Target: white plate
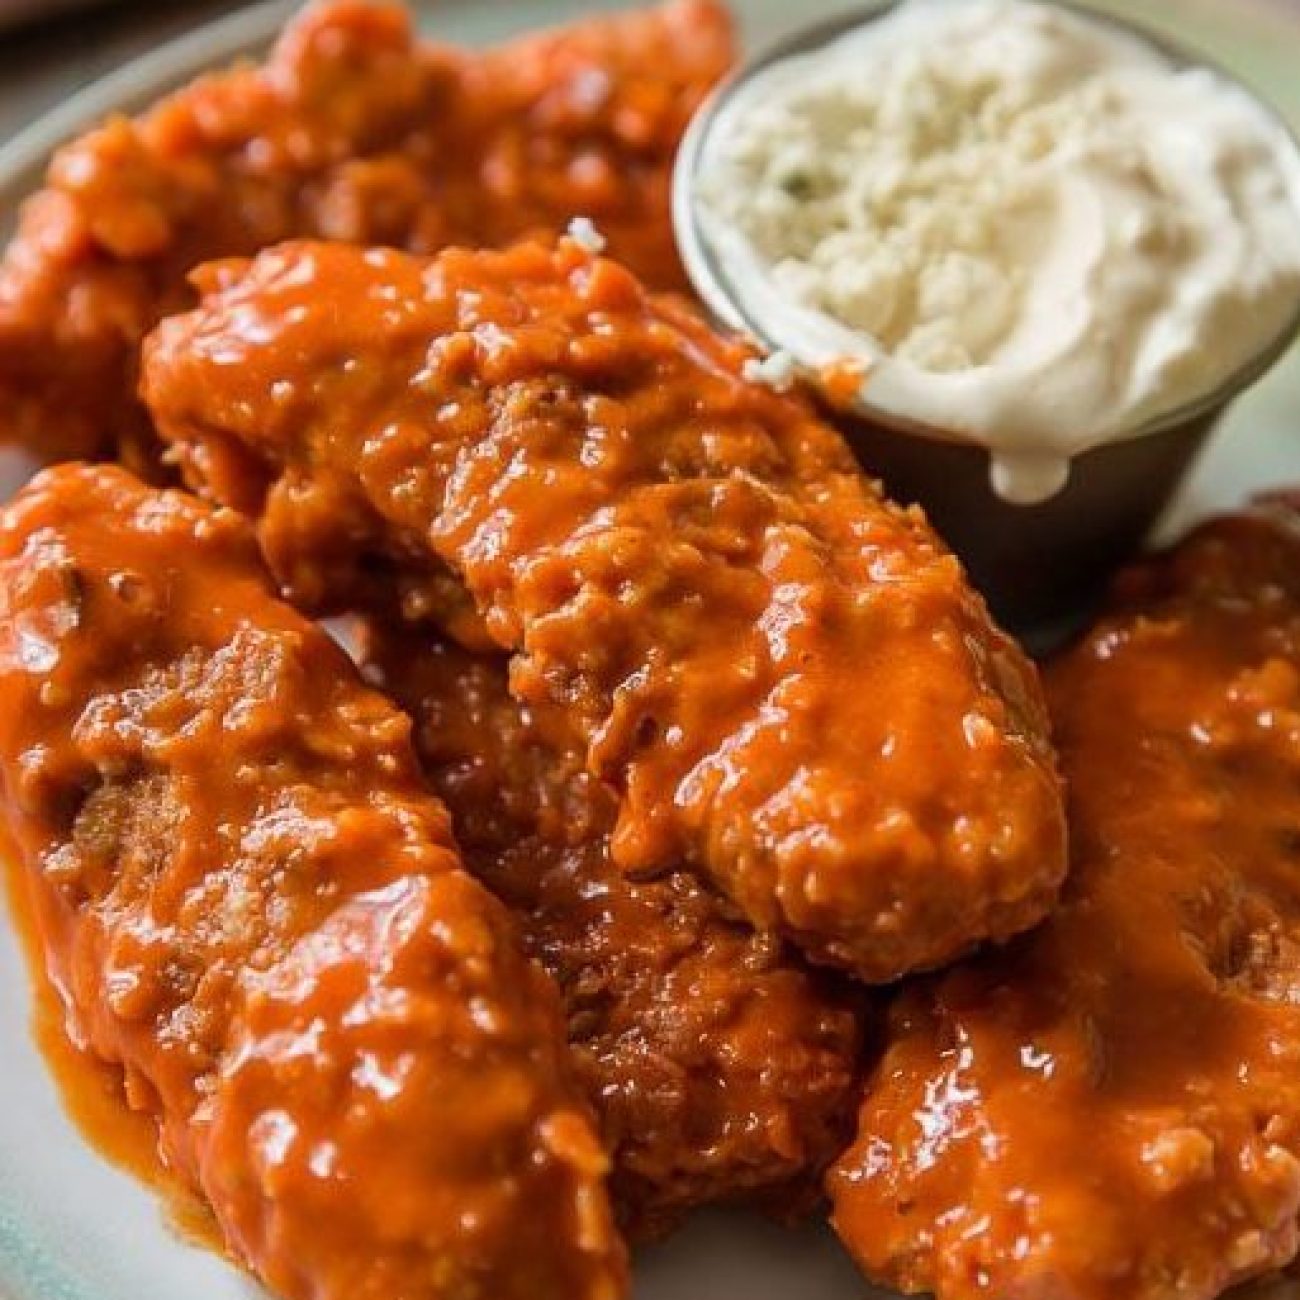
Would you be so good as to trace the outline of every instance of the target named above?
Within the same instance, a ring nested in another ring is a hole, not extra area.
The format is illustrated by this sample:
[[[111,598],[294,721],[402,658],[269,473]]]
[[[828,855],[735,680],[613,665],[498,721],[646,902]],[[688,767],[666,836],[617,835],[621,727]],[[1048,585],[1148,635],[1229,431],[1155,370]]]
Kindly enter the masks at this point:
[[[187,1246],[165,1227],[153,1195],[93,1153],[66,1118],[28,1032],[29,1004],[27,974],[11,933],[0,924],[0,1300],[248,1300],[257,1290],[236,1271],[203,1249]],[[751,1217],[704,1215],[684,1233],[638,1260],[636,1300],[864,1300],[873,1295],[824,1229],[787,1232]],[[69,102],[0,149],[0,234],[23,196],[37,185],[51,149],[111,110],[134,110],[206,68],[263,48],[292,5],[276,2],[238,13],[127,67]],[[1300,42],[1300,11],[1278,0],[1100,0],[1101,6],[1149,21],[1211,53],[1267,93],[1300,126],[1300,78],[1295,71]],[[1237,408],[1174,511],[1171,526],[1237,501],[1254,487],[1300,481],[1300,355],[1298,351]],[[424,25],[442,38],[473,44],[600,9],[624,7],[616,0],[577,4],[560,0],[440,0]],[[737,0],[748,42],[755,45],[777,38],[794,24],[852,7],[860,0]],[[1272,1288],[1269,1300],[1300,1296],[1300,1284],[1284,1283]]]

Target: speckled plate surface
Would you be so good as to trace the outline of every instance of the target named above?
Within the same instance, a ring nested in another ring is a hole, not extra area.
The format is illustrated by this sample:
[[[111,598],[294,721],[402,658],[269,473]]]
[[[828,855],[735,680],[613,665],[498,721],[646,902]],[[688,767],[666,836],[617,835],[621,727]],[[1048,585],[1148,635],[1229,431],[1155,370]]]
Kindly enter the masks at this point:
[[[0,1300],[250,1300],[258,1290],[213,1254],[185,1244],[166,1227],[154,1196],[87,1147],[65,1115],[30,1037],[28,980],[16,942],[0,918]],[[788,1232],[744,1216],[704,1216],[669,1245],[639,1259],[635,1300],[862,1300],[883,1295],[864,1285],[826,1230]],[[240,13],[148,56],[79,95],[0,149],[0,233],[7,227],[21,198],[36,185],[52,147],[107,112],[136,109],[199,71],[263,47],[293,5],[277,2]],[[1290,0],[1099,0],[1099,7],[1148,22],[1202,49],[1264,91],[1300,128],[1300,5]],[[1298,350],[1236,408],[1166,523],[1173,529],[1218,507],[1230,507],[1255,488],[1300,482],[1300,354]],[[580,12],[620,7],[615,0],[579,4],[569,0],[441,0],[427,12],[426,27],[448,40],[482,44],[518,30],[562,21]],[[793,25],[860,4],[860,0],[735,0],[752,47],[780,37]],[[1283,1282],[1255,1294],[1300,1299],[1300,1284]]]

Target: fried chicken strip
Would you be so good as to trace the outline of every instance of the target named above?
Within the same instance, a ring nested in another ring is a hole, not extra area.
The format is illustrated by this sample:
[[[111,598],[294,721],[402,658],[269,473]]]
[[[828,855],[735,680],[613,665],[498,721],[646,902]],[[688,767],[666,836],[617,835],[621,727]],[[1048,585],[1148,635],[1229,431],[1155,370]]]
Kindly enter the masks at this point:
[[[565,241],[488,254],[453,250],[432,261],[338,245],[297,244],[206,272],[202,308],[164,323],[148,343],[143,387],[157,422],[191,483],[259,518],[262,545],[293,598],[309,608],[364,604],[380,585],[404,587],[408,612],[435,618],[464,641],[488,640],[515,653],[511,687],[524,703],[554,706],[568,721],[590,771],[620,792],[611,853],[622,869],[645,874],[688,862],[732,898],[755,927],[789,938],[813,958],[876,981],[944,962],[980,939],[1008,937],[1040,919],[1055,896],[1065,866],[1063,812],[1036,676],[919,514],[886,504],[837,434],[802,400],[744,381],[745,350],[715,335],[685,306],[649,296],[626,270]]]
[[[716,895],[684,871],[639,884],[622,877],[609,858],[609,837],[618,811],[612,794],[589,776],[563,725],[545,711],[518,705],[507,692],[505,658],[474,655],[421,633],[371,623],[363,640],[368,672],[416,719],[415,741],[431,783],[450,811],[468,865],[515,913],[529,949],[558,980],[581,1079],[598,1114],[613,1162],[612,1190],[621,1221],[638,1239],[661,1235],[692,1208],[719,1201],[761,1200],[788,1217],[814,1200],[819,1174],[847,1142],[856,1092],[861,998],[802,967],[774,940],[738,923]]]
[[[611,1300],[623,1294],[625,1269],[603,1186],[604,1156],[569,1069],[554,986],[524,954],[506,910],[460,866],[443,806],[422,785],[404,716],[366,687],[328,635],[274,598],[246,523],[180,494],[149,491],[118,469],[69,467],[45,473],[0,516],[0,772],[5,820],[25,864],[46,958],[79,1040],[122,1070],[129,1104],[157,1117],[163,1159],[208,1200],[232,1253],[288,1300]]]
[[[942,1300],[1008,1295],[1029,1300],[1202,1300],[1294,1260],[1300,1205],[1300,528],[1295,517],[1261,514],[1217,522],[1127,577],[1112,613],[1049,671],[1048,690],[1070,789],[1074,864],[1062,907],[1042,928],[1016,946],[910,988],[894,1011],[891,1044],[868,1089],[857,1142],[830,1178],[837,1229],[873,1278],[908,1291],[935,1291]]]
[[[266,64],[207,76],[136,119],[116,119],[60,151],[0,266],[0,441],[21,443],[46,460],[116,455],[134,467],[156,472],[157,445],[135,397],[139,340],[161,315],[192,305],[185,274],[203,260],[252,252],[293,236],[313,236],[432,252],[451,243],[503,245],[536,231],[559,232],[578,213],[597,219],[618,253],[660,288],[685,288],[668,218],[670,174],[677,145],[696,106],[734,60],[731,20],[718,0],[673,0],[662,8],[586,20],[562,31],[529,35],[489,52],[465,51],[417,40],[399,5],[331,0],[308,9],[290,24]]]

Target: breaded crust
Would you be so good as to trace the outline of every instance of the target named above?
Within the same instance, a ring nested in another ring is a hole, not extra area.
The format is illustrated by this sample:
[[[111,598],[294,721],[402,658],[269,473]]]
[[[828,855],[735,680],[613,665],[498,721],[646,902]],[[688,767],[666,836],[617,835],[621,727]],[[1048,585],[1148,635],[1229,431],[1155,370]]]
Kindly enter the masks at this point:
[[[1111,1300],[1208,1300],[1234,1284],[1289,1264],[1297,1254],[1300,1184],[1300,532],[1294,516],[1269,512],[1216,522],[1124,578],[1110,613],[1048,672],[1048,689],[1071,798],[1073,864],[1062,907],[1038,930],[1009,949],[908,989],[894,1010],[890,1045],[867,1090],[857,1142],[829,1180],[839,1232],[873,1278],[908,1291],[936,1291],[941,1300],[1002,1296]]]
[[[461,867],[444,807],[423,787],[404,715],[365,685],[331,638],[275,598],[245,522],[181,494],[149,491],[120,469],[67,467],[45,473],[0,515],[0,807],[25,869],[48,969],[86,1046],[121,1069],[128,1103],[156,1118],[163,1160],[208,1201],[230,1251],[285,1300],[618,1300],[627,1272],[605,1193],[605,1157],[570,1068],[555,987],[525,955],[507,911]]]
[[[802,399],[744,381],[745,349],[714,334],[686,307],[648,294],[626,269],[567,242],[489,253],[452,250],[433,260],[339,245],[295,244],[204,272],[202,308],[164,323],[147,346],[143,392],[189,481],[258,518],[261,543],[292,598],[311,609],[363,604],[396,589],[409,616],[432,619],[463,642],[515,651],[510,685],[522,701],[555,706],[568,719],[588,769],[620,795],[611,853],[623,870],[644,875],[686,862],[732,899],[755,926],[790,939],[811,957],[876,982],[946,962],[980,940],[1008,938],[1041,918],[1055,897],[1065,866],[1063,809],[1035,669],[994,624],[955,560],[919,515],[886,503],[835,431]]]
[[[308,236],[432,252],[455,242],[497,247],[538,231],[556,234],[577,214],[596,220],[616,251],[659,288],[686,289],[669,218],[670,174],[677,146],[694,110],[735,58],[730,17],[718,0],[672,0],[663,7],[587,19],[557,31],[528,34],[493,50],[474,51],[418,40],[403,6],[363,0],[329,0],[311,5],[290,24],[266,62],[206,76],[135,119],[116,118],[59,151],[43,189],[25,205],[19,230],[0,264],[0,443],[19,443],[45,461],[112,456],[155,478],[164,472],[153,435],[136,399],[139,340],[163,314],[193,305],[186,274],[203,260],[251,253],[287,238]]]
[[[753,932],[718,895],[685,870],[642,882],[627,879],[610,860],[610,836],[618,812],[615,796],[583,769],[583,756],[548,710],[519,705],[508,693],[505,657],[473,654],[419,631],[371,622],[363,639],[365,670],[415,718],[415,742],[432,786],[450,810],[467,865],[513,910],[528,947],[560,985],[580,1078],[599,1117],[612,1164],[611,1188],[621,1224],[638,1239],[663,1235],[693,1208],[716,1202],[756,1201],[789,1219],[816,1201],[821,1172],[848,1140],[857,1091],[861,1021],[872,1024],[870,1002],[833,977],[813,973],[776,939]]]

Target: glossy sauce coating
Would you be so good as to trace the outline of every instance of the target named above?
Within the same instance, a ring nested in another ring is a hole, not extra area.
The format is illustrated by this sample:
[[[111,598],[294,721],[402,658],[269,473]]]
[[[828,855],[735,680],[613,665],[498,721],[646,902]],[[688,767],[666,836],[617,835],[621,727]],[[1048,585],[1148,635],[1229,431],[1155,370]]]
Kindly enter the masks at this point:
[[[266,64],[207,76],[136,119],[116,118],[58,153],[43,190],[25,206],[19,232],[0,264],[0,441],[20,442],[46,460],[116,454],[134,466],[157,472],[157,446],[135,399],[138,341],[160,316],[193,303],[185,274],[203,260],[252,252],[289,237],[310,236],[433,251],[454,242],[501,246],[534,231],[559,232],[579,213],[594,218],[619,254],[661,288],[686,288],[668,219],[671,163],[692,111],[734,58],[730,19],[717,0],[676,0],[658,9],[587,20],[557,32],[529,34],[496,50],[466,51],[415,39],[406,11],[394,4],[331,0],[310,7],[292,22]]]
[[[0,759],[5,819],[24,861],[48,968],[84,1046],[123,1071],[128,1103],[156,1119],[162,1159],[209,1202],[231,1252],[288,1300],[611,1300],[624,1292],[624,1264],[603,1188],[604,1157],[568,1068],[554,986],[524,955],[507,912],[459,865],[445,809],[422,786],[405,717],[366,687],[329,637],[274,598],[243,521],[179,494],[148,491],[121,470],[71,467],[45,473],[0,516]]]
[[[1231,1285],[1293,1261],[1300,1218],[1300,531],[1295,518],[1259,516],[1217,522],[1126,578],[1112,614],[1048,671],[1048,689],[1071,798],[1073,866],[1062,906],[1041,929],[1008,950],[911,987],[894,1009],[891,1045],[868,1087],[857,1143],[830,1178],[837,1228],[872,1277],[909,1291],[935,1290],[941,1300],[1005,1297],[1051,1300],[1208,1300]]]
[[[719,1201],[758,1200],[791,1217],[812,1202],[820,1172],[847,1142],[857,1088],[859,1015],[868,1009],[836,980],[811,974],[774,939],[751,931],[712,891],[682,870],[645,883],[627,880],[611,862],[608,839],[618,811],[615,798],[589,775],[554,711],[520,706],[508,695],[504,657],[475,655],[420,633],[372,624],[363,641],[367,674],[395,696],[416,721],[415,741],[432,785],[450,810],[468,866],[512,909],[530,949],[561,986],[578,1073],[598,1114],[613,1163],[611,1186],[620,1220],[638,1237],[661,1235],[693,1207]]]
[[[64,1002],[46,970],[44,949],[26,871],[0,820],[0,868],[7,921],[18,939],[30,982],[30,1029],[43,1063],[56,1086],[66,1114],[99,1155],[162,1197],[168,1225],[185,1239],[220,1253],[226,1248],[207,1203],[164,1164],[158,1150],[156,1123],[148,1113],[132,1110],[125,1100],[122,1069],[105,1061],[76,1040],[79,1036]]]
[[[1005,938],[1039,919],[1053,900],[1064,868],[1063,813],[1035,670],[1002,633],[921,515],[888,505],[858,469],[846,445],[803,401],[742,380],[746,351],[713,333],[686,307],[648,295],[629,272],[566,241],[489,254],[453,250],[432,261],[338,245],[295,244],[204,272],[202,308],[164,323],[146,346],[145,397],[190,482],[260,518],[261,542],[293,598],[311,607],[375,596],[378,557],[406,579],[408,610],[516,652],[510,680],[519,699],[558,706],[585,750],[588,769],[621,793],[611,853],[624,870],[652,873],[685,860],[705,873],[757,927],[789,937],[813,958],[879,981],[945,961],[982,938]],[[463,609],[462,582],[481,624]]]

